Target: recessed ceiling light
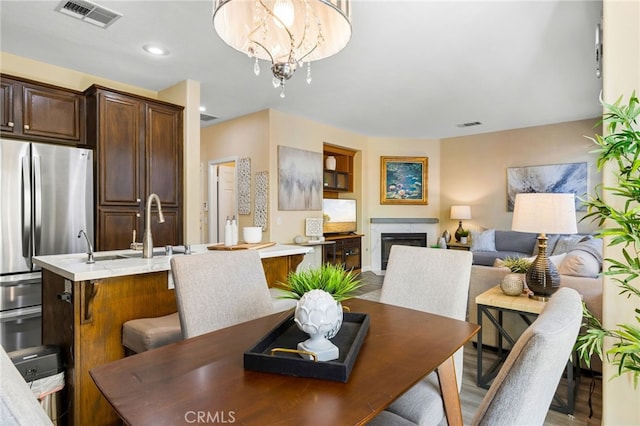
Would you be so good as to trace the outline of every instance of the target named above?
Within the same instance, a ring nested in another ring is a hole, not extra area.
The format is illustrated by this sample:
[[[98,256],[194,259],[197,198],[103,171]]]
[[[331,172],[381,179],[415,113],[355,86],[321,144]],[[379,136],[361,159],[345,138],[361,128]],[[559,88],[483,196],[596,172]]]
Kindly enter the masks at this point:
[[[200,112],[204,112],[206,111],[206,107],[204,106],[200,106],[199,109]]]
[[[162,47],[158,45],[148,44],[147,44],[143,46],[143,50],[151,54],[159,56],[164,56],[169,54],[169,51],[165,48]]]

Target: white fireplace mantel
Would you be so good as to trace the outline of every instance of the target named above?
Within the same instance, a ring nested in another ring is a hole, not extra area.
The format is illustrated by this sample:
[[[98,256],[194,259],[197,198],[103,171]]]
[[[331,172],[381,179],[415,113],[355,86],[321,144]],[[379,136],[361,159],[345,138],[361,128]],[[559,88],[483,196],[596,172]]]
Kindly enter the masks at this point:
[[[371,271],[379,275],[383,274],[381,267],[381,233],[427,233],[427,246],[432,245],[437,243],[438,235],[438,226],[439,220],[436,218],[370,218],[370,228],[369,232],[371,244],[370,252],[371,266]]]

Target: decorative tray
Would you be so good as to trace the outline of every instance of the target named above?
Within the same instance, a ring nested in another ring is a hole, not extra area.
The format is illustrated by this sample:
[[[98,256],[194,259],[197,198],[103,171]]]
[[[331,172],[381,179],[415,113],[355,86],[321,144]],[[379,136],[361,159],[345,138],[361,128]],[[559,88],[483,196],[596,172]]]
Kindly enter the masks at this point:
[[[298,343],[310,337],[298,328],[293,319],[293,313],[268,333],[254,346],[244,353],[244,368],[248,370],[273,373],[343,382],[347,382],[361,347],[369,328],[369,314],[344,312],[343,323],[338,333],[331,341],[339,350],[339,358],[332,361],[316,361],[304,359],[297,353],[277,352],[271,353],[274,348],[296,349]]]

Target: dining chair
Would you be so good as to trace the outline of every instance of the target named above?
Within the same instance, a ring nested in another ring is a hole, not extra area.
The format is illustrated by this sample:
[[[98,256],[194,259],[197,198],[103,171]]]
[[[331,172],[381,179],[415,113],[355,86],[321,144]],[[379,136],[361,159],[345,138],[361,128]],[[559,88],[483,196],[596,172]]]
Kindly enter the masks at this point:
[[[178,311],[183,338],[188,338],[274,313],[274,309],[260,256],[256,250],[239,250],[237,251],[213,251],[202,254],[187,256],[176,256],[171,259],[171,268],[174,281]]]
[[[543,425],[557,387],[572,351],[582,322],[582,302],[578,292],[570,288],[560,288],[551,298],[535,321],[523,333],[516,342],[481,403],[471,423],[472,426]],[[394,413],[385,411],[375,418],[369,425],[400,426],[416,425],[416,424]]]
[[[461,320],[466,320],[467,305],[472,259],[472,253],[468,251],[427,248],[411,246],[394,245],[391,249],[382,287],[380,302],[405,307]],[[387,410],[416,424],[439,424],[445,416],[437,375],[434,371],[398,398]],[[457,381],[459,391],[462,383],[463,350],[461,349],[454,356]]]

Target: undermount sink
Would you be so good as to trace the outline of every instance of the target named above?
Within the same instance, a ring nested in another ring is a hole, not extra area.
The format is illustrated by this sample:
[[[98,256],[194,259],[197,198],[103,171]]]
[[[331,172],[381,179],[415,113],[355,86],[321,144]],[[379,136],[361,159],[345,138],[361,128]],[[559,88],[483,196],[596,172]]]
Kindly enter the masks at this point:
[[[108,261],[121,259],[123,258],[122,255],[106,255],[102,256],[94,256],[94,260],[95,262]]]
[[[143,254],[141,251],[139,252],[123,254],[99,255],[100,254],[94,255],[95,262],[118,260],[136,258],[142,258]],[[153,254],[154,257],[160,257],[166,255],[164,249],[154,249]],[[171,254],[176,255],[184,254],[183,251],[175,251]]]

